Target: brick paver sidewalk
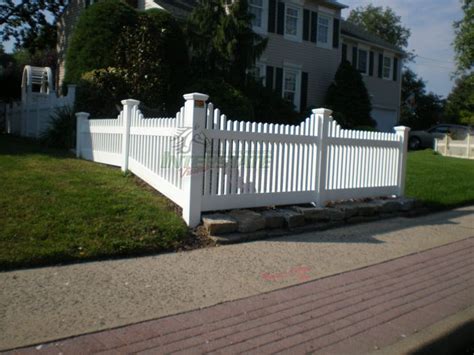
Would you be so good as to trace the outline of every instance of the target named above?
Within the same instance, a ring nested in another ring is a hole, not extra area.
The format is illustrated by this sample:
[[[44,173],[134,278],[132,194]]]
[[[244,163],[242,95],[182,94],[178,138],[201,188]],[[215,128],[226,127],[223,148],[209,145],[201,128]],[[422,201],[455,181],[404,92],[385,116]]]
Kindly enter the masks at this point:
[[[340,354],[366,353],[393,343],[435,323],[474,304],[474,237],[465,240],[380,264],[260,295],[178,315],[60,341],[36,347],[18,350],[18,352],[59,353],[153,353],[200,353],[215,352],[228,354],[246,352],[262,354],[282,351],[294,354],[310,352]]]

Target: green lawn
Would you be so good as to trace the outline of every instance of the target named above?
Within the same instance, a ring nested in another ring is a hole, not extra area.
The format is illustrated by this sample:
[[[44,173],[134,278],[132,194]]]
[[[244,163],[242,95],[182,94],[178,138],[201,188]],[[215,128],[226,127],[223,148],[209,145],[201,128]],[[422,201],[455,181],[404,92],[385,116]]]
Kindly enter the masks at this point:
[[[408,158],[406,189],[407,196],[416,198],[433,208],[449,208],[469,204],[474,204],[474,160],[446,157],[436,154],[431,150],[410,152]]]
[[[0,135],[0,269],[51,264],[79,260],[150,253],[179,248],[188,237],[188,229],[180,217],[173,211],[173,207],[165,198],[138,185],[132,176],[124,177],[119,169],[76,159],[73,155],[64,152],[44,149],[33,143],[20,139]]]

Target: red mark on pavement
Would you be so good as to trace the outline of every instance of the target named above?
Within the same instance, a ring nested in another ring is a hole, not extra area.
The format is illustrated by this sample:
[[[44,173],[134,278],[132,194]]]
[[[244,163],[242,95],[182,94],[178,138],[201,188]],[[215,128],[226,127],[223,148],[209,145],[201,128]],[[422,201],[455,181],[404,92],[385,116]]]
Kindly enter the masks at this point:
[[[262,273],[261,276],[264,280],[269,281],[282,281],[290,278],[295,277],[300,281],[306,281],[310,280],[310,276],[307,274],[312,270],[308,267],[304,266],[299,266],[293,268],[286,272],[276,273],[270,274],[272,273]]]

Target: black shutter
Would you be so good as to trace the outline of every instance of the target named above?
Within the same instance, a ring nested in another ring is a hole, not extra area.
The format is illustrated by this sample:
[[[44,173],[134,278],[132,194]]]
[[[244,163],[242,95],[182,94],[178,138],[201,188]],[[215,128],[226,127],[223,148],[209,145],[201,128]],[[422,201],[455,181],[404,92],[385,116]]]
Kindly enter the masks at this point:
[[[393,69],[393,81],[397,81],[398,77],[398,58],[394,58]]]
[[[284,33],[284,19],[285,7],[285,3],[281,2],[278,2],[278,6],[277,23],[277,33],[281,35],[285,34]]]
[[[283,77],[283,69],[281,68],[276,68],[276,75],[275,86],[275,90],[280,96],[282,95]]]
[[[269,7],[268,28],[268,32],[273,33],[275,32],[275,28],[276,12],[276,0],[269,0]]]
[[[305,41],[309,41],[310,31],[310,11],[306,9],[304,9],[303,16],[303,40]]]
[[[343,43],[342,46],[342,61],[346,61],[347,59],[347,45]]]
[[[308,83],[308,73],[306,72],[302,72],[301,88],[300,107],[300,111],[302,112],[306,109],[307,105],[307,101]]]
[[[374,52],[372,51],[370,51],[369,56],[369,75],[372,76],[373,76],[374,68]]]
[[[311,42],[312,42],[316,43],[317,39],[317,34],[318,20],[318,16],[317,12],[311,12]]]
[[[339,48],[339,34],[340,20],[338,19],[334,19],[333,26],[333,48]]]
[[[265,86],[268,88],[273,89],[274,83],[273,79],[274,75],[274,69],[272,66],[268,66],[267,64],[266,69],[265,82]]]
[[[355,67],[353,68],[357,68],[358,49],[357,47],[353,47],[352,52],[352,65]]]
[[[85,0],[85,4],[84,2],[85,6],[85,8],[88,8],[90,5],[90,0]]]
[[[378,65],[378,77],[381,78],[383,77],[383,54],[379,54]]]

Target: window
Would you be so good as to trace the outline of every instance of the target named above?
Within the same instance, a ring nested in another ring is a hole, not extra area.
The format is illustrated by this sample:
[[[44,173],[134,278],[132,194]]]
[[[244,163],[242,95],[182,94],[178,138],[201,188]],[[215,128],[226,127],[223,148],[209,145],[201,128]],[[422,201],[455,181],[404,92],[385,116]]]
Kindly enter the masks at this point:
[[[252,26],[260,28],[263,28],[263,0],[250,0],[249,3],[249,10],[250,12],[253,16],[252,22]]]
[[[391,78],[392,68],[392,58],[390,57],[384,56],[383,59],[383,78],[385,79],[389,79]]]
[[[299,40],[301,30],[299,29],[301,20],[300,19],[300,9],[292,6],[287,5],[285,12],[285,36],[291,39]]]
[[[329,44],[330,24],[330,18],[327,16],[319,14],[318,17],[318,38],[317,40],[319,43],[328,45]]]
[[[367,71],[368,63],[368,53],[366,50],[360,49],[358,51],[358,61],[357,68],[359,72],[363,74],[367,74],[368,70]]]
[[[258,63],[258,61],[255,65],[253,72],[253,75],[255,79],[263,85],[265,85],[266,69],[266,65],[262,63]]]
[[[300,85],[300,78],[301,74],[300,70],[289,68],[284,68],[283,87],[283,97],[289,101],[294,105],[296,109],[299,109]]]

